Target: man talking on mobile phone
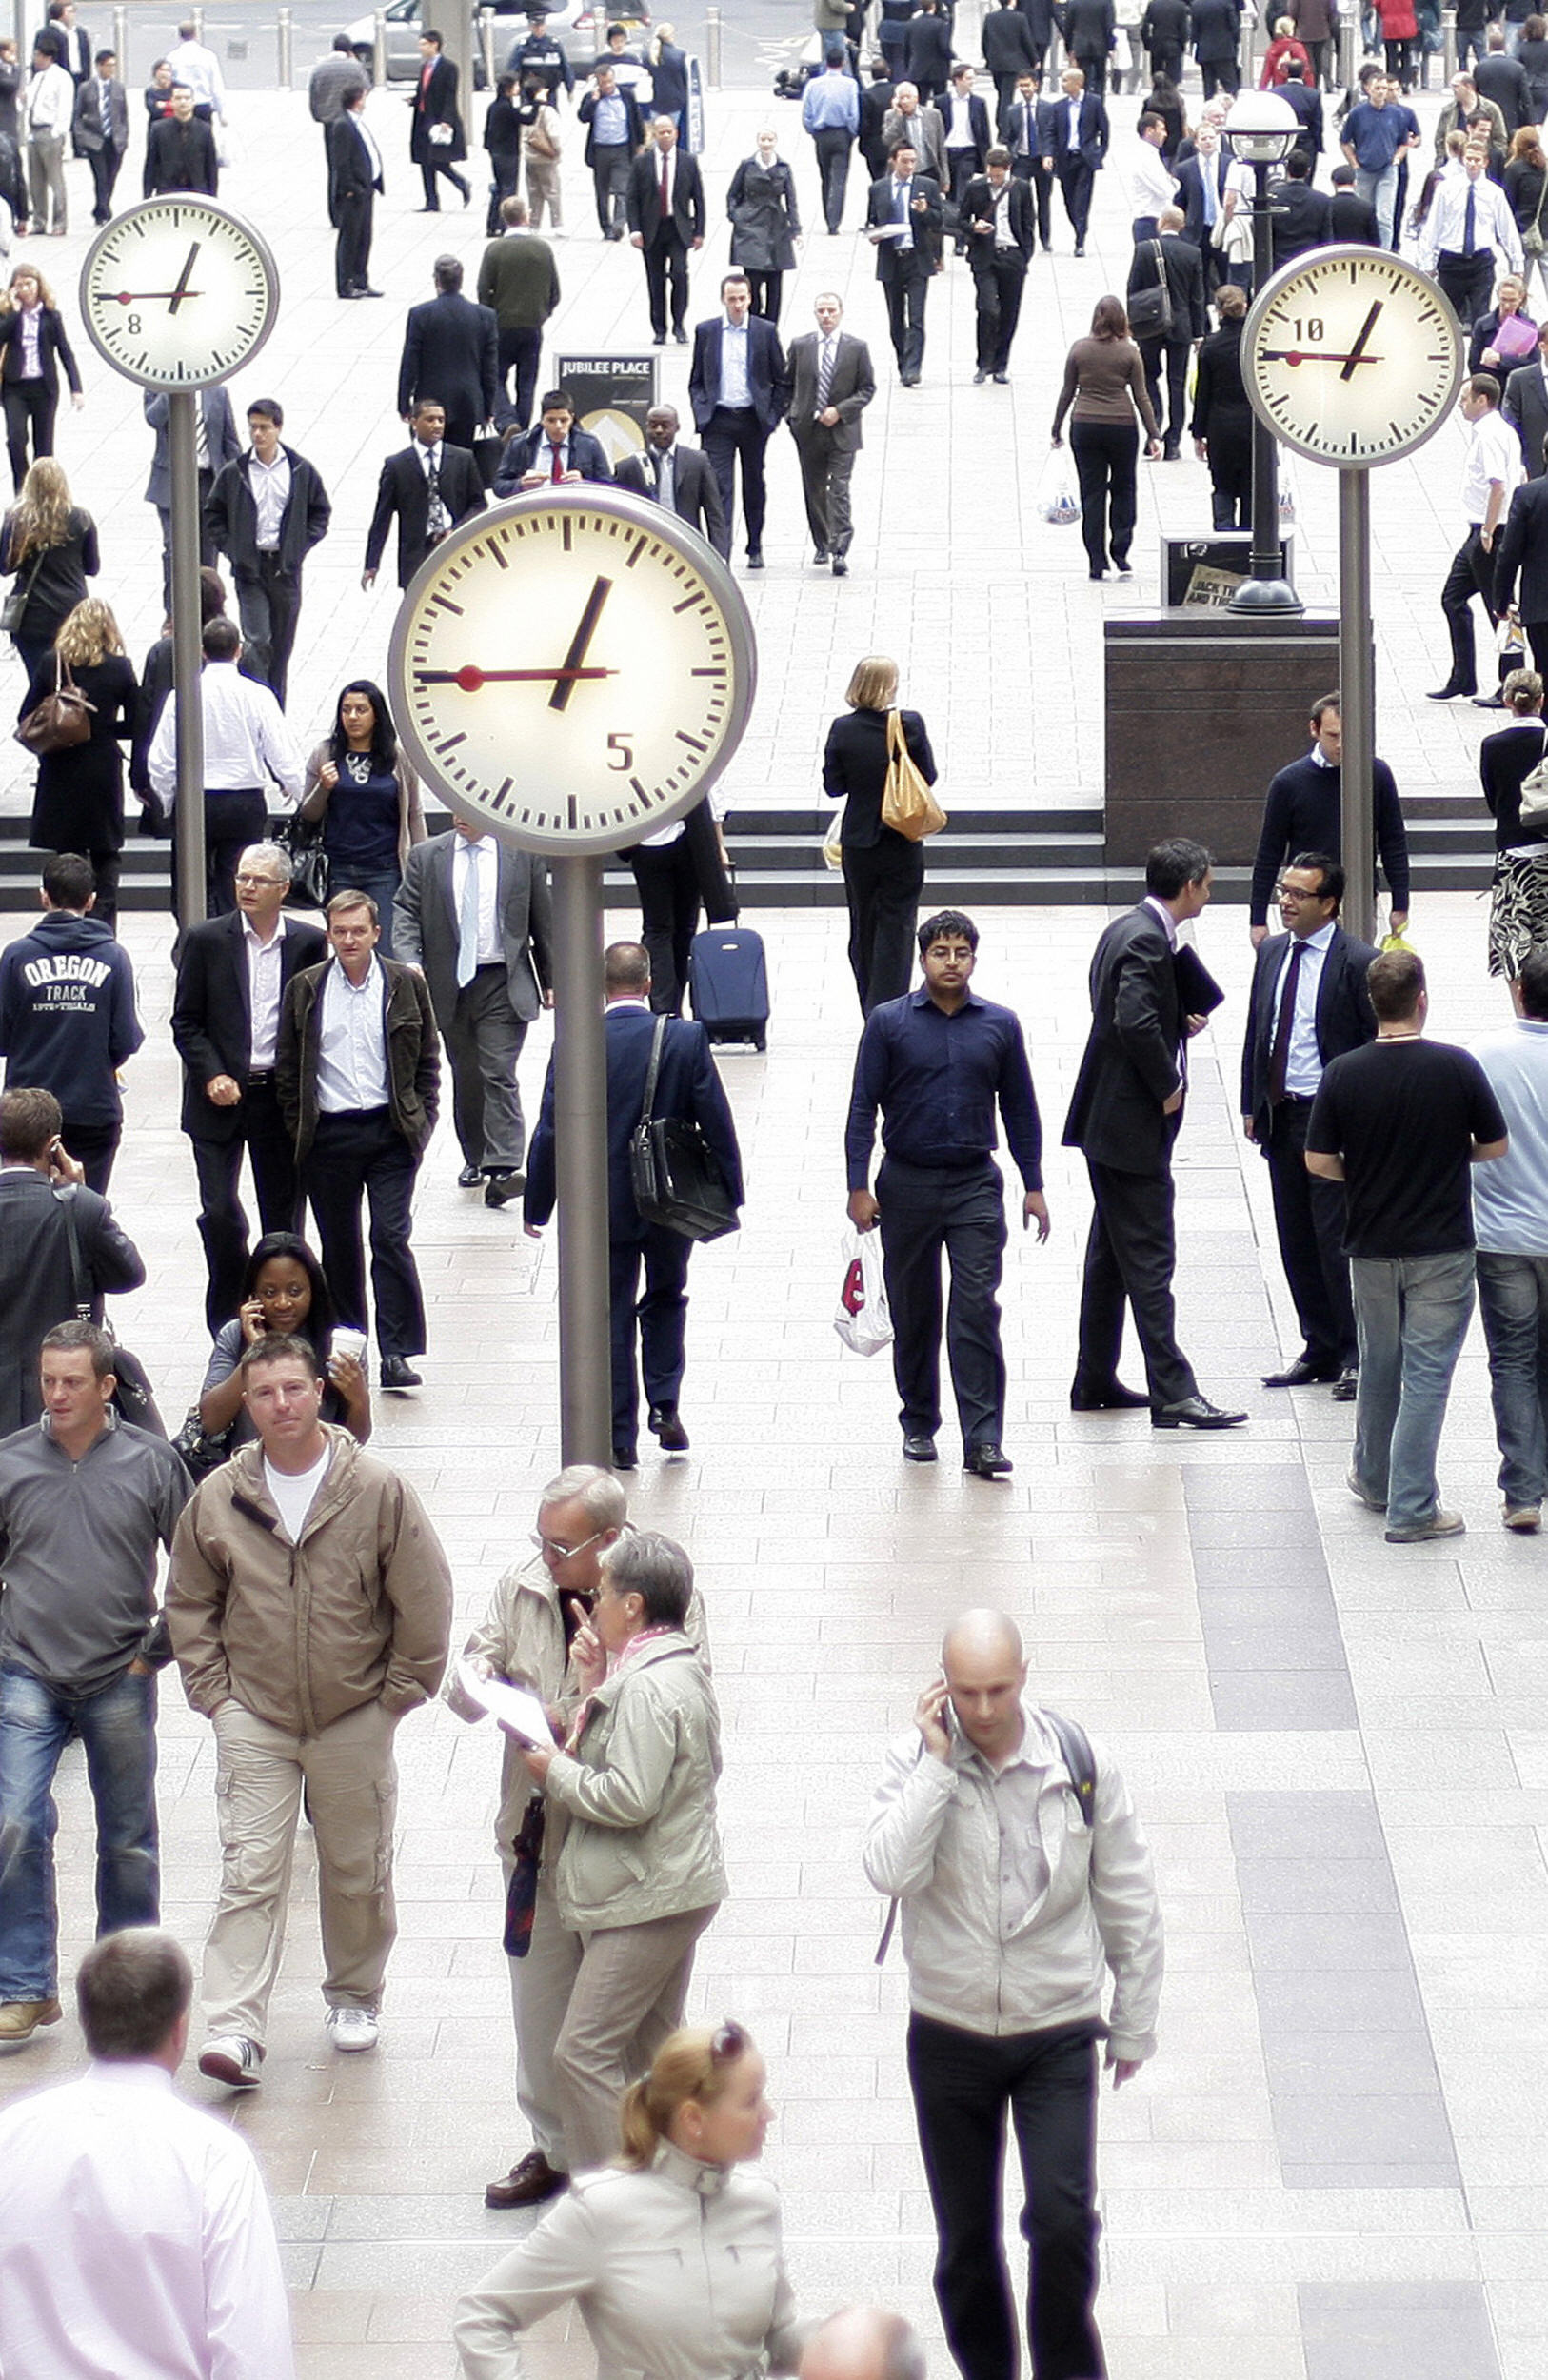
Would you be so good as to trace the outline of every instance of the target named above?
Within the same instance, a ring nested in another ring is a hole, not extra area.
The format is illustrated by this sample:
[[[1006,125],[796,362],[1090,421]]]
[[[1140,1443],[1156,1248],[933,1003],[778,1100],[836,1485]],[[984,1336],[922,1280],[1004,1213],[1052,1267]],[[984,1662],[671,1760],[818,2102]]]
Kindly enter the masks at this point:
[[[137,1250],[118,1226],[107,1200],[85,1186],[84,1169],[63,1145],[61,1109],[52,1092],[29,1087],[0,1094],[0,1436],[37,1422],[42,1411],[38,1353],[45,1334],[55,1325],[76,1318],[79,1303],[89,1305],[89,1320],[101,1324],[104,1293],[135,1290],[145,1281],[145,1267]],[[81,1278],[77,1285],[69,1227],[73,1220]]]
[[[1009,2110],[1025,2183],[1022,2232],[1030,2244],[1028,2327],[1033,2380],[1100,2380],[1106,2368],[1092,2313],[1098,2279],[1094,2158],[1099,2040],[1119,2087],[1153,2053],[1162,1970],[1162,1926],[1148,1851],[1121,1773],[1073,1722],[1029,1702],[1021,1633],[1007,1614],[980,1608],[960,1615],[943,1640],[940,1676],[921,1695],[910,1734],[895,1743],[866,1827],[863,1854],[867,1879],[900,1905],[909,1988],[908,2072],[939,2242],[934,2282],[947,2342],[963,2380],[1015,2380],[1021,2357],[1000,2217],[1005,2112]],[[1114,1977],[1110,2010],[1101,2013],[1106,1970]]]

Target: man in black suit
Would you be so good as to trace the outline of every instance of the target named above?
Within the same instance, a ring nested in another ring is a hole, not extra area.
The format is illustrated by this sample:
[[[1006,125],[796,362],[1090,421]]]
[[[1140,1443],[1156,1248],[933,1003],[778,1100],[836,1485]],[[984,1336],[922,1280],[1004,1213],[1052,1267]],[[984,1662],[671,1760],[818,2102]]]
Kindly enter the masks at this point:
[[[646,446],[644,458],[631,455],[621,460],[613,476],[618,486],[669,506],[702,535],[724,559],[729,559],[730,534],[717,481],[706,455],[679,442],[680,419],[675,407],[665,404],[652,407],[646,417]]]
[[[470,449],[483,425],[492,420],[499,403],[498,327],[493,310],[462,296],[464,267],[457,257],[443,254],[434,263],[435,297],[408,309],[398,383],[398,412],[407,422],[419,397],[434,397],[445,407],[447,437],[451,444]]]
[[[465,517],[484,507],[486,497],[472,453],[445,442],[445,408],[427,397],[416,404],[410,422],[411,445],[388,457],[382,467],[376,503],[367,536],[362,587],[367,591],[374,585],[391,519],[398,521],[398,585],[405,588],[427,553]]]
[[[644,141],[644,128],[632,89],[619,89],[614,67],[601,59],[594,68],[595,88],[579,102],[578,121],[585,127],[585,163],[592,172],[599,223],[605,239],[617,242],[625,237],[627,184],[632,159]]]
[[[1191,0],[1194,50],[1201,71],[1205,102],[1221,90],[1234,96],[1240,89],[1239,50],[1242,0]]]
[[[886,151],[883,128],[885,119],[895,103],[896,86],[884,57],[872,60],[870,86],[862,93],[858,143],[872,180],[885,172]]]
[[[111,219],[113,188],[129,143],[129,132],[127,95],[116,71],[116,54],[110,48],[96,52],[95,73],[78,82],[72,129],[75,151],[87,157],[92,173],[94,194],[93,220],[100,225]]]
[[[386,191],[381,152],[364,119],[367,86],[363,81],[348,88],[342,109],[324,127],[328,176],[328,214],[336,232],[335,268],[336,295],[347,301],[381,296],[368,283],[375,196]]]
[[[539,423],[530,432],[511,437],[506,445],[492,490],[498,499],[546,485],[611,480],[612,472],[600,440],[576,426],[573,401],[566,390],[547,391],[541,400]]]
[[[1175,1265],[1174,1187],[1170,1163],[1185,1092],[1184,1041],[1208,1021],[1183,1000],[1201,997],[1208,981],[1192,951],[1178,951],[1178,928],[1202,912],[1213,887],[1211,856],[1201,844],[1180,838],[1158,843],[1147,856],[1145,900],[1108,925],[1099,942],[1090,971],[1092,1022],[1064,1128],[1063,1143],[1084,1151],[1095,1204],[1084,1261],[1077,1368],[1069,1400],[1075,1412],[1150,1406],[1153,1427],[1218,1429],[1244,1421],[1245,1414],[1223,1411],[1200,1394],[1193,1369],[1177,1345],[1172,1280]],[[1117,1378],[1127,1300],[1147,1367],[1148,1397],[1130,1391]]]
[[[987,104],[974,91],[974,69],[965,63],[953,68],[950,88],[938,104],[944,129],[944,155],[947,179],[944,196],[956,223],[955,253],[966,253],[966,238],[960,227],[961,196],[970,181],[983,173],[991,139]]]
[[[280,439],[285,415],[277,399],[260,398],[248,406],[249,450],[217,473],[205,512],[207,530],[216,548],[229,556],[244,640],[261,675],[284,708],[289,659],[297,631],[305,555],[327,535],[332,509],[316,467]]]
[[[739,460],[749,569],[764,568],[762,544],[766,506],[765,456],[767,445],[785,411],[789,395],[786,363],[775,325],[751,313],[751,283],[736,269],[722,278],[723,317],[696,325],[688,387],[695,426],[718,483],[728,536],[734,521],[736,474]]]
[[[263,1232],[297,1229],[301,1203],[294,1152],[279,1108],[273,1072],[281,1007],[292,977],[327,955],[324,934],[283,906],[291,875],[289,857],[276,845],[262,843],[242,852],[236,867],[235,910],[188,928],[179,948],[170,1033],[185,1068],[181,1125],[192,1143],[201,1204],[199,1225],[208,1273],[205,1315],[212,1335],[237,1314],[248,1249],[248,1221],[238,1192],[243,1153],[248,1154]]]
[[[989,149],[985,174],[968,183],[963,198],[961,213],[977,296],[977,346],[975,385],[982,385],[991,373],[997,384],[1007,384],[1009,353],[1019,322],[1027,269],[1035,248],[1035,208],[1026,182],[1012,175],[1010,150],[999,147]]]
[[[669,280],[672,334],[678,344],[686,344],[687,254],[703,246],[706,220],[703,186],[697,160],[679,149],[676,118],[658,113],[651,122],[652,143],[633,161],[627,191],[627,217],[632,244],[643,252],[654,345],[665,344]]]
[[[914,146],[903,140],[894,146],[888,173],[870,187],[867,210],[867,232],[877,249],[877,278],[882,282],[887,305],[890,334],[903,388],[919,386],[924,345],[924,308],[930,282],[939,263],[944,208],[939,184],[918,171]]]
[[[1297,142],[1297,150],[1307,158],[1309,175],[1313,175],[1323,148],[1325,135],[1322,95],[1307,78],[1300,61],[1291,58],[1285,65],[1285,80],[1280,87],[1278,94],[1291,109],[1300,123],[1301,130]]]
[[[648,955],[640,943],[615,942],[604,954],[607,1081],[607,1185],[609,1231],[613,1469],[634,1469],[637,1461],[639,1384],[636,1369],[636,1322],[650,1429],[665,1452],[686,1452],[689,1442],[678,1410],[685,1361],[686,1275],[693,1242],[682,1234],[642,1220],[633,1193],[628,1149],[641,1117],[657,1022],[664,1026],[652,1114],[698,1123],[735,1206],[744,1202],[741,1161],[732,1117],[703,1024],[674,1018],[655,1019],[650,1008],[651,975]],[[553,1211],[556,1197],[554,1081],[551,1062],[529,1154],[523,1220],[529,1235],[536,1236]]]
[[[920,5],[906,26],[903,51],[904,75],[916,87],[922,105],[928,105],[946,89],[952,63],[952,26],[950,14],[941,10],[940,0],[920,0]]]
[[[1155,418],[1161,421],[1161,387],[1163,367],[1168,396],[1162,457],[1167,460],[1179,459],[1185,422],[1187,367],[1196,344],[1208,334],[1209,325],[1203,265],[1199,250],[1181,236],[1184,219],[1181,209],[1167,206],[1159,216],[1159,239],[1140,243],[1135,249],[1127,283],[1128,297],[1164,282],[1170,301],[1170,326],[1164,330],[1138,338]]]
[[[1011,153],[1013,176],[1025,182],[1035,202],[1038,238],[1044,254],[1051,252],[1051,220],[1052,172],[1042,170],[1039,95],[1042,76],[1027,72],[1019,77],[1016,99],[1009,109],[1004,142]]]
[[[1271,225],[1273,263],[1275,269],[1333,238],[1331,198],[1311,187],[1311,166],[1305,150],[1293,149],[1285,162],[1283,179],[1274,188]]]
[[[1074,254],[1082,256],[1096,173],[1104,163],[1109,138],[1107,112],[1101,98],[1086,91],[1084,74],[1079,67],[1066,67],[1061,78],[1061,97],[1038,104],[1040,168],[1044,175],[1057,177],[1074,235]]]
[[[1278,886],[1280,913],[1286,931],[1269,937],[1259,945],[1242,1055],[1241,1109],[1245,1137],[1258,1144],[1268,1162],[1280,1251],[1302,1335],[1302,1349],[1288,1366],[1263,1379],[1266,1387],[1291,1387],[1327,1380],[1340,1401],[1353,1401],[1358,1384],[1358,1344],[1347,1259],[1343,1252],[1345,1203],[1343,1183],[1312,1176],[1304,1161],[1306,1128],[1324,1068],[1332,1059],[1376,1039],[1377,1023],[1365,979],[1377,950],[1346,934],[1339,918],[1345,879],[1342,866],[1323,853],[1300,852],[1283,871]]]
[[[1530,481],[1544,475],[1545,452],[1548,448],[1548,322],[1540,328],[1538,356],[1511,371],[1506,381],[1501,410],[1519,437],[1525,468]]]
[[[862,414],[875,396],[874,369],[866,342],[842,331],[843,304],[835,293],[819,296],[814,307],[818,329],[793,340],[788,356],[791,396],[787,420],[798,449],[807,518],[818,564],[830,559],[834,576],[844,577],[853,534],[849,486],[855,458],[863,445]]]
[[[1358,195],[1356,169],[1345,163],[1335,167],[1332,176],[1332,194],[1330,204],[1330,230],[1333,242],[1382,246],[1379,228],[1374,205]]]
[[[1229,161],[1222,152],[1217,125],[1207,120],[1198,127],[1191,156],[1179,159],[1177,199],[1184,215],[1183,239],[1199,251],[1204,264],[1207,289],[1211,293],[1223,275],[1223,263],[1213,234],[1224,218]]]
[[[1083,73],[1087,89],[1099,99],[1104,94],[1106,70],[1116,28],[1116,14],[1113,0],[1069,0],[1057,13],[1067,55]]]
[[[1495,609],[1501,616],[1514,607],[1527,637],[1535,668],[1540,675],[1548,666],[1548,477],[1540,472],[1515,491],[1496,553]]]
[[[197,437],[200,508],[201,565],[213,566],[217,553],[204,515],[217,472],[241,455],[241,446],[226,387],[219,385],[200,391]],[[164,604],[170,608],[170,573],[171,483],[169,460],[169,396],[147,392],[143,399],[144,417],[156,435],[145,499],[157,507],[162,538]]]
[[[1035,42],[1029,20],[1014,0],[999,0],[999,5],[983,15],[981,37],[985,69],[994,80],[997,92],[996,132],[1002,142],[1007,138],[1010,110],[1016,96],[1019,78],[1023,74],[1041,75],[1042,53]]]
[[[173,86],[170,116],[151,124],[149,131],[144,174],[144,197],[181,192],[202,192],[213,197],[217,194],[219,174],[214,137],[210,125],[195,117],[193,91],[186,86]]]
[[[438,30],[427,29],[419,36],[421,66],[411,103],[410,158],[421,169],[425,203],[421,211],[439,211],[436,179],[445,175],[459,191],[465,208],[470,201],[470,185],[455,167],[466,156],[466,136],[458,107],[458,68],[443,55],[443,40]]]
[[[1139,39],[1149,58],[1152,75],[1164,75],[1173,85],[1181,84],[1184,50],[1192,32],[1192,13],[1187,0],[1149,0],[1139,26]]]

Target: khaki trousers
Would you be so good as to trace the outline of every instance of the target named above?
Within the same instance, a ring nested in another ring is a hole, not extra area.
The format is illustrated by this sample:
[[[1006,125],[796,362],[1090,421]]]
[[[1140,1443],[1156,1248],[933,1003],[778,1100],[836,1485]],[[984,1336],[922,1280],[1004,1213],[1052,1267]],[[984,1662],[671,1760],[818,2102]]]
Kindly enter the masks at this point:
[[[553,228],[558,228],[563,227],[563,212],[559,160],[540,160],[529,154],[525,159],[526,191],[531,228],[535,232],[543,223],[545,206],[548,210]]]
[[[716,1904],[641,1924],[599,1930],[581,1936],[582,1955],[554,2053],[553,2068],[569,2169],[578,2172],[605,2165],[620,2152],[620,2102],[625,2088],[646,2071],[660,2046],[682,2022],[697,1940],[714,1917]]]
[[[562,1925],[552,1889],[540,1874],[527,1954],[508,1961],[517,2048],[517,2101],[537,2147],[554,2172],[568,2172],[570,2163],[560,2111],[553,2055],[584,1954],[582,1937]],[[503,1861],[507,1887],[513,1863],[507,1858]]]
[[[329,2006],[378,2007],[386,1964],[397,1931],[390,1873],[397,1783],[393,1755],[394,1719],[375,1701],[350,1712],[312,1737],[301,1737],[269,1724],[231,1700],[215,1713],[217,1809],[223,1861],[219,1904],[204,1952],[203,1996],[209,2033],[242,2035],[263,2045],[267,2008],[282,1956],[295,1834],[305,1783],[316,1842],[326,1999]]]

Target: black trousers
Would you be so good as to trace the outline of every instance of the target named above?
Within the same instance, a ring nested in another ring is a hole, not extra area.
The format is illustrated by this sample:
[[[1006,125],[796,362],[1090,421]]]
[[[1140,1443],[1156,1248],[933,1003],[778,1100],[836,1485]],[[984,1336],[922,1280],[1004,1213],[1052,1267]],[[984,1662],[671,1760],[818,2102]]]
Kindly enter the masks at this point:
[[[1387,74],[1398,79],[1405,95],[1413,87],[1415,41],[1411,38],[1395,40],[1387,39],[1384,44]]]
[[[1076,1388],[1098,1394],[1116,1380],[1121,1345],[1125,1301],[1130,1305],[1144,1359],[1152,1406],[1169,1405],[1198,1393],[1194,1371],[1176,1344],[1172,1282],[1175,1266],[1174,1184],[1169,1165],[1145,1174],[1126,1172],[1086,1160],[1095,1205],[1085,1256],[1080,1319]]]
[[[717,406],[701,435],[701,447],[709,460],[722,499],[729,539],[734,527],[736,466],[740,459],[743,502],[748,554],[761,551],[766,506],[765,454],[769,434],[761,424],[754,407],[732,408]]]
[[[935,2290],[948,2346],[964,2380],[1014,2380],[1020,2365],[1019,2331],[1002,2239],[1002,2182],[1007,2110],[1013,2127],[1025,2192],[1020,2230],[1030,2247],[1027,2324],[1033,2380],[1102,2380],[1107,2367],[1092,2315],[1098,2282],[1095,2162],[1097,2049],[1089,2023],[1002,2037],[976,2034],[915,2013],[909,2019],[907,2062],[923,2156],[938,2234]]]
[[[1213,525],[1216,529],[1248,529],[1251,525],[1251,481],[1252,441],[1250,426],[1211,427],[1205,444],[1211,479]]]
[[[1192,349],[1188,340],[1145,339],[1139,342],[1152,407],[1159,428],[1163,420],[1161,393],[1163,369],[1167,394],[1163,435],[1165,451],[1175,454],[1180,448],[1187,412],[1186,388],[1187,368]]]
[[[368,190],[348,195],[342,203],[336,229],[335,259],[336,294],[342,297],[351,290],[368,287],[368,264],[373,226],[374,193]]]
[[[688,292],[687,248],[673,225],[657,228],[647,238],[643,250],[652,332],[657,339],[664,339],[667,331],[668,280],[670,284],[671,327],[675,334],[685,328]]]
[[[633,153],[626,143],[619,145],[598,145],[593,148],[592,169],[599,226],[605,237],[622,239],[626,228],[626,191]]]
[[[950,1259],[950,1291],[944,1318],[947,1358],[964,1450],[1002,1440],[1005,1381],[998,1297],[1006,1236],[1002,1173],[989,1159],[969,1168],[925,1169],[884,1159],[877,1178],[885,1280],[894,1331],[894,1375],[901,1400],[900,1418],[904,1435],[935,1435],[941,1425],[942,1254]]]
[[[945,150],[947,177],[945,197],[953,212],[951,219],[954,226],[960,221],[960,208],[962,194],[979,169],[977,149],[959,146]],[[965,252],[966,235],[959,229],[955,233],[958,253]]]
[[[491,187],[486,216],[486,238],[501,237],[504,228],[500,212],[502,203],[506,197],[520,195],[521,186],[521,151],[490,153]]]
[[[232,566],[243,641],[251,649],[253,662],[283,708],[286,699],[288,663],[295,640],[301,598],[300,570],[285,567],[277,553],[257,551],[253,565]]]
[[[207,1261],[206,1319],[211,1337],[238,1313],[242,1280],[248,1252],[248,1221],[240,1199],[240,1176],[244,1152],[248,1153],[263,1233],[299,1230],[302,1203],[292,1140],[284,1126],[271,1074],[251,1079],[234,1112],[235,1131],[228,1141],[191,1137],[201,1207],[198,1224]]]
[[[853,136],[842,128],[831,128],[815,131],[813,137],[820,176],[824,223],[829,233],[836,234],[841,228],[845,200]]]
[[[884,828],[880,842],[868,847],[843,845],[843,875],[850,922],[848,956],[863,1015],[883,1002],[902,997],[909,990],[912,979],[918,907],[924,876],[924,847]]]
[[[1303,1353],[1310,1362],[1345,1368],[1358,1364],[1358,1347],[1348,1259],[1342,1251],[1347,1208],[1344,1184],[1310,1175],[1303,1161],[1312,1101],[1287,1099],[1272,1108],[1267,1152],[1279,1248],[1303,1338]]]
[[[421,162],[421,169],[425,207],[427,210],[439,211],[439,200],[436,186],[438,176],[445,176],[461,193],[465,206],[470,196],[470,186],[457,169],[456,164],[440,150],[432,150],[429,156]]]
[[[1205,102],[1220,90],[1235,97],[1240,89],[1240,71],[1238,62],[1234,58],[1200,62]]]
[[[1137,515],[1137,466],[1139,433],[1137,426],[1106,421],[1075,420],[1070,426],[1070,446],[1078,475],[1082,506],[1082,534],[1092,573],[1106,568],[1109,538],[1114,565],[1125,565],[1131,548]]]
[[[681,1016],[687,984],[689,955],[700,917],[701,890],[686,832],[663,846],[637,846],[629,856],[642,907],[642,939],[651,960],[651,1006],[654,1013]]]
[[[1013,157],[1012,174],[1027,182],[1036,205],[1038,241],[1045,251],[1051,247],[1052,195],[1054,176],[1051,169],[1043,170],[1040,161],[1029,155]]]
[[[542,333],[538,328],[512,327],[500,329],[498,333],[498,371],[502,388],[509,391],[511,371],[515,372],[514,421],[525,431],[529,425],[536,392],[540,361]]]
[[[1474,628],[1470,605],[1474,596],[1480,597],[1491,627],[1497,619],[1493,607],[1494,562],[1482,545],[1480,526],[1470,525],[1464,541],[1454,555],[1441,593],[1441,605],[1451,638],[1452,661],[1449,682],[1453,690],[1471,694],[1477,692],[1477,668]]]
[[[256,789],[205,792],[208,915],[228,914],[235,909],[234,873],[242,850],[265,838],[268,819],[264,795]]]
[[[924,310],[932,272],[926,260],[917,252],[906,267],[901,257],[883,284],[891,338],[902,377],[917,378],[922,368],[924,347]]]
[[[107,1196],[115,1157],[122,1138],[122,1121],[92,1125],[74,1123],[66,1116],[61,1135],[66,1150],[84,1167],[87,1187],[103,1196]]]
[[[101,225],[109,220],[112,212],[111,202],[116,180],[123,161],[124,150],[110,143],[105,143],[100,147],[87,152],[93,182],[93,220]]]
[[[750,289],[750,312],[777,326],[782,304],[783,271],[760,271],[744,267]]]
[[[1465,334],[1476,317],[1488,307],[1497,262],[1492,248],[1482,248],[1469,256],[1454,251],[1441,251],[1437,260],[1436,278],[1454,309]]]
[[[610,1242],[610,1349],[614,1450],[632,1456],[638,1439],[639,1381],[636,1370],[636,1337],[647,1405],[677,1406],[685,1364],[686,1274],[692,1244],[685,1237],[661,1226],[645,1225],[641,1240]],[[644,1295],[639,1294],[642,1264],[644,1268]]]
[[[1094,187],[1094,169],[1080,153],[1064,150],[1054,159],[1054,171],[1059,181],[1066,213],[1070,222],[1077,245],[1082,245],[1086,235]]]
[[[1105,52],[1077,54],[1072,62],[1083,71],[1086,91],[1100,98],[1105,96],[1107,57]]]
[[[1183,53],[1180,46],[1159,44],[1149,51],[1149,62],[1153,78],[1162,74],[1175,85],[1180,83],[1182,70]]]
[[[0,395],[4,413],[8,450],[15,489],[19,493],[30,460],[53,455],[57,396],[41,377],[6,381]],[[28,451],[30,432],[31,454]]]
[[[421,1286],[410,1245],[412,1195],[420,1159],[394,1125],[388,1107],[319,1115],[313,1140],[302,1168],[302,1183],[317,1224],[321,1257],[341,1322],[364,1331],[368,1328],[361,1220],[363,1200],[368,1201],[372,1295],[377,1343],[381,1356],[414,1356],[426,1351],[426,1322]]]
[[[977,306],[977,368],[999,373],[1007,370],[1011,347],[1019,322],[1028,266],[1018,248],[993,253],[991,242],[981,238],[972,252]]]

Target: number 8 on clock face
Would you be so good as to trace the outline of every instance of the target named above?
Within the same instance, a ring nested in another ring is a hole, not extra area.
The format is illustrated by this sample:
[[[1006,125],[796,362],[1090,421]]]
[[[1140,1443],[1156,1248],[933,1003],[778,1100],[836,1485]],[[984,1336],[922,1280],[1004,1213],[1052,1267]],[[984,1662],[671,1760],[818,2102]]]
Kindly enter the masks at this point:
[[[428,555],[405,595],[391,639],[390,680],[398,726],[417,766],[458,813],[528,848],[561,855],[614,851],[679,817],[698,800],[734,753],[750,709],[755,673],[752,628],[739,589],[723,561],[674,514],[625,491],[591,485],[542,490],[465,521]]]

